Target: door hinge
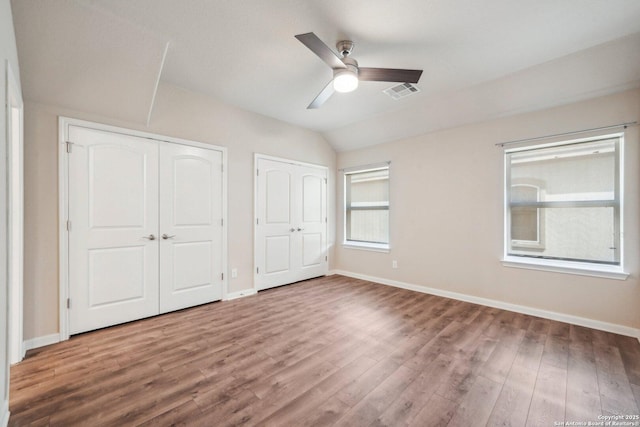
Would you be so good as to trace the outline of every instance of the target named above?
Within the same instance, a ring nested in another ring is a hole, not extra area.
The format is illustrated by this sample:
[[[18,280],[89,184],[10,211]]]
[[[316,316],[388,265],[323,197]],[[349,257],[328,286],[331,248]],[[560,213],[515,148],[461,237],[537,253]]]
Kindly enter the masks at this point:
[[[221,280],[224,280],[224,273],[221,273]]]
[[[259,169],[256,169],[256,176],[259,176]]]
[[[70,298],[67,298],[66,303],[67,309],[70,309],[71,305]]]
[[[67,153],[71,153],[72,151],[72,147],[73,143],[69,141],[66,141],[66,151]]]
[[[259,220],[257,217],[256,221],[256,225],[259,225]]]
[[[325,217],[325,223],[329,222],[327,221],[327,217]]]
[[[256,273],[259,274],[259,269],[257,266],[256,271]]]
[[[221,222],[221,226],[224,226],[224,220],[222,217]]]
[[[221,164],[221,172],[224,172],[224,164]]]
[[[328,182],[327,178],[324,178],[324,179],[325,184],[329,183]]]
[[[328,256],[325,256],[325,261],[328,261]]]
[[[67,231],[71,231],[71,222],[72,221],[68,220],[66,222],[66,227]]]

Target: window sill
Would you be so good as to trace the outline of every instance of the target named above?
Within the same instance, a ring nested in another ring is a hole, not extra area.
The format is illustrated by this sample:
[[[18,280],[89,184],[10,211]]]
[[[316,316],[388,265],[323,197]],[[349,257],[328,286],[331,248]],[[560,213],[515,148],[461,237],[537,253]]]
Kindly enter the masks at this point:
[[[370,251],[388,253],[390,252],[390,247],[386,244],[365,243],[351,242],[342,242],[342,246],[347,249],[365,250]]]
[[[503,266],[509,267],[536,270],[578,275],[619,280],[626,280],[629,274],[623,271],[621,267],[617,266],[603,265],[575,262],[566,262],[555,260],[530,259],[510,256],[505,256],[501,262]]]

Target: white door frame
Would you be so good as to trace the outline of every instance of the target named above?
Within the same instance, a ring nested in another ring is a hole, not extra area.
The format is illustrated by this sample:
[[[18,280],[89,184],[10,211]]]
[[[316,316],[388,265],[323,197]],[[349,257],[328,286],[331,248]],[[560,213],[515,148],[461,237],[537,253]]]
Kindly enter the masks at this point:
[[[8,60],[6,66],[7,81],[6,86],[7,104],[6,102],[7,113],[6,117],[8,173],[8,271],[9,350],[8,359],[11,364],[19,363],[24,357],[25,351],[23,340],[23,218],[24,206],[23,202],[24,174],[23,122],[24,108],[21,93],[14,74]]]
[[[328,168],[327,166],[310,163],[262,154],[258,153],[254,153],[254,211],[253,230],[254,248],[253,283],[253,293],[257,293],[258,289],[257,285],[258,279],[257,274],[258,262],[256,249],[258,244],[256,227],[259,213],[258,200],[258,160],[268,160],[291,164],[293,165],[309,167],[327,171],[327,179],[328,177]],[[325,249],[328,257],[328,222],[324,222],[326,227],[325,234]],[[328,194],[325,201],[328,210]]]
[[[76,119],[59,116],[59,162],[58,166],[59,196],[59,312],[59,333],[61,341],[68,340],[70,335],[69,330],[69,320],[67,302],[69,295],[69,233],[67,229],[68,209],[69,198],[68,149],[73,150],[73,141],[68,140],[69,126],[75,126],[154,140],[160,142],[164,142],[220,151],[222,155],[223,174],[222,181],[222,211],[224,220],[222,235],[222,265],[225,273],[223,283],[223,301],[226,297],[228,286],[228,255],[227,231],[228,227],[227,212],[227,148],[221,146],[199,142],[117,127]]]

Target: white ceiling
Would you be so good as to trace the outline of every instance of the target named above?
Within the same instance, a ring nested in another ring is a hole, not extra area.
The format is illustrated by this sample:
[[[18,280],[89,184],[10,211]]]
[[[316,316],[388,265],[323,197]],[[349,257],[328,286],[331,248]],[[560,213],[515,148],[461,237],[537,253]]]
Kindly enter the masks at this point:
[[[24,95],[27,99],[144,123],[152,110],[157,79],[208,95],[234,106],[322,132],[338,152],[495,117],[547,107],[640,86],[640,0],[326,0],[322,1],[280,0],[12,0]],[[312,31],[333,48],[337,40],[352,39],[356,45],[352,55],[361,66],[424,69],[417,95],[395,101],[381,92],[393,84],[378,82],[362,82],[356,93],[336,94],[318,111],[305,108],[331,78],[331,70],[293,36]]]

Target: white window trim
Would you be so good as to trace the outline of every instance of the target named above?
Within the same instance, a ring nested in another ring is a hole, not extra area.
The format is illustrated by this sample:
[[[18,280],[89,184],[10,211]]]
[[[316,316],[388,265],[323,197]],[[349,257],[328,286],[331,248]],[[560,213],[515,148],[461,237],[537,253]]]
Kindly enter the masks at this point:
[[[570,274],[621,280],[626,280],[630,274],[625,272],[621,266],[601,264],[544,259],[540,259],[510,256],[506,256],[501,260],[502,266],[526,269]]]
[[[545,144],[537,144],[513,148],[504,150],[503,177],[503,257],[501,261],[503,266],[509,267],[586,276],[612,279],[624,281],[630,276],[624,269],[624,234],[623,230],[624,216],[624,131],[619,133],[600,135],[570,140],[561,141]],[[619,265],[613,265],[574,261],[569,261],[521,256],[513,256],[508,254],[509,246],[509,219],[508,192],[507,183],[508,165],[506,159],[506,154],[532,149],[532,147],[538,149],[573,144],[611,138],[618,138],[619,184],[620,199],[619,204],[620,215],[619,222],[619,229],[620,261]]]
[[[387,169],[390,173],[390,167],[391,161],[384,162],[342,169],[343,175],[342,179],[343,183],[343,235],[342,244],[343,248],[388,253],[390,252],[391,237],[389,234],[389,243],[383,243],[365,242],[350,240],[346,240],[347,232],[346,228],[347,224],[346,217],[347,213],[346,206],[346,194],[347,196],[345,175],[350,174],[359,173],[383,169]],[[391,218],[390,201],[386,204],[389,212],[389,227],[391,222]],[[389,175],[389,186],[390,184],[390,174]]]
[[[342,244],[343,247],[348,249],[367,250],[376,252],[380,252],[389,253],[390,251],[390,244],[374,243],[365,242],[349,241],[344,240]]]

